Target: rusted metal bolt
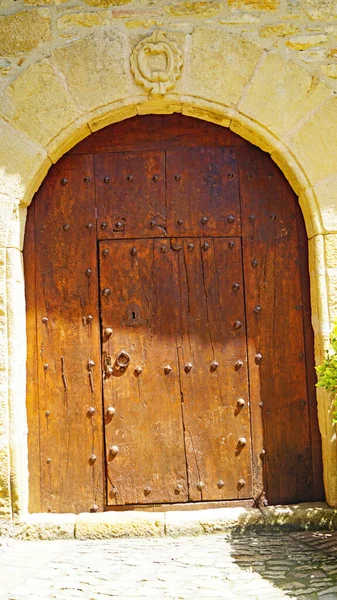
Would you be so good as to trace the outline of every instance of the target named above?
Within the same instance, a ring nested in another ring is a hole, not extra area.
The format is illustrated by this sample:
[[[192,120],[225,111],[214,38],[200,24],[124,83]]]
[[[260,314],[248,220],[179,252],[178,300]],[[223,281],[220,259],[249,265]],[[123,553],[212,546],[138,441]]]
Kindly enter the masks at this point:
[[[169,365],[165,365],[164,368],[164,372],[167,376],[172,370],[172,367]]]
[[[52,458],[47,458],[46,463],[49,464],[52,462],[51,459]]]
[[[184,369],[186,373],[188,373],[192,370],[193,366],[191,363],[186,363]]]
[[[206,224],[208,221],[208,217],[204,216],[201,218],[201,222],[202,224]]]
[[[253,259],[251,263],[253,267],[259,266],[258,265],[258,261],[255,259]]]
[[[246,484],[245,480],[242,477],[238,482],[238,489],[242,489]]]
[[[95,412],[95,408],[93,407],[89,407],[88,411],[87,409],[87,414],[89,417],[93,416]]]
[[[47,324],[49,320],[48,317],[43,317],[42,320],[43,323],[46,324]]]
[[[205,486],[205,483],[201,481],[200,480],[197,484],[197,488],[200,492]]]
[[[62,178],[60,181],[61,185],[64,186],[68,184],[68,180],[66,178]]]
[[[229,215],[227,218],[227,222],[231,224],[235,221],[235,217],[233,215]]]
[[[191,251],[194,249],[194,244],[192,243],[188,243],[187,248],[190,252]]]
[[[146,496],[150,494],[151,494],[152,490],[150,486],[146,486],[144,489],[144,495],[146,495]]]
[[[91,454],[89,458],[89,460],[90,464],[94,464],[94,463],[97,459],[96,455],[95,454]]]
[[[116,411],[114,407],[110,406],[109,406],[106,411],[106,415],[109,417],[113,417],[114,416]]]
[[[109,249],[104,249],[102,253],[102,254],[105,258],[109,253]]]
[[[240,289],[240,285],[238,283],[234,283],[232,287],[233,290],[236,291]]]
[[[235,245],[235,242],[231,242],[233,241],[229,242],[228,246],[231,250]]]
[[[134,181],[133,180],[133,176],[132,175],[128,175],[130,176],[127,176],[127,180],[130,182]]]
[[[154,182],[158,182],[159,178],[157,175],[154,175],[152,179],[153,179]]]
[[[92,273],[92,269],[88,268],[87,268],[85,272],[86,276],[87,276],[89,277]]]
[[[142,373],[143,370],[141,366],[137,366],[134,371],[135,375],[138,376]]]
[[[180,494],[181,493],[183,489],[183,485],[178,483],[175,488],[175,490],[174,490],[176,494]]]
[[[117,455],[119,451],[119,447],[117,445],[113,445],[109,448],[111,456],[115,456]]]
[[[241,437],[240,439],[239,437],[238,444],[239,446],[244,447],[246,445],[247,441],[245,437]]]
[[[208,250],[209,248],[209,244],[206,242],[205,241],[202,245],[202,247],[204,250]]]
[[[63,229],[66,233],[70,228],[70,225],[67,223],[63,225]]]
[[[217,483],[217,486],[220,490],[223,486],[224,488],[225,482],[223,480],[219,480]]]
[[[178,174],[175,175],[175,180],[178,181],[180,180],[181,176]]]
[[[245,406],[245,400],[241,398],[240,397],[237,401],[237,406],[241,408]]]
[[[243,362],[241,360],[237,360],[235,364],[235,370],[239,370],[243,365]]]
[[[108,228],[108,223],[106,222],[102,222],[100,226],[101,230],[104,230]]]
[[[183,221],[180,217],[177,221],[177,225],[180,226],[184,225],[183,224]]]
[[[212,372],[216,371],[219,365],[219,364],[216,360],[212,360],[210,364],[210,369]]]
[[[133,247],[130,252],[132,256],[135,256],[137,254],[138,250],[134,247]]]
[[[103,183],[108,183],[110,180],[110,178],[106,176],[107,177],[104,177],[103,181],[105,182]]]
[[[242,326],[242,322],[240,321],[235,321],[234,326],[235,329],[240,329]]]
[[[261,353],[257,353],[255,357],[255,361],[257,365],[258,364],[261,363],[261,362],[263,358],[262,354]]]
[[[102,292],[102,295],[106,297],[110,295],[111,293],[111,289],[109,288],[104,288]]]

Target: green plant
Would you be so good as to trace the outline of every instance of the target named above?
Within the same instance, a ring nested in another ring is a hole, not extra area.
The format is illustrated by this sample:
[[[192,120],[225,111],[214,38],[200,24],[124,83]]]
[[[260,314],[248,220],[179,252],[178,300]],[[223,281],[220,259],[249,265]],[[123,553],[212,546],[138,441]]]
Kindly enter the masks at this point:
[[[333,423],[337,423],[337,322],[335,322],[330,338],[331,348],[326,351],[326,357],[323,363],[316,368],[319,378],[316,385],[325,389],[333,396],[334,409],[333,416]]]

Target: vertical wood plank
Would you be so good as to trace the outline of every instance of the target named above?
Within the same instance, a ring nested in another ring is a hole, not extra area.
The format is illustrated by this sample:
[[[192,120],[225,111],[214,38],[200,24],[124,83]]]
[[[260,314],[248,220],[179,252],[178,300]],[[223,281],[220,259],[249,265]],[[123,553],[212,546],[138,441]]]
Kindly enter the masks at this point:
[[[108,471],[108,504],[144,504],[156,502],[187,501],[187,483],[181,410],[178,362],[176,347],[176,335],[178,320],[178,306],[174,299],[177,283],[174,279],[169,243],[166,239],[100,242],[101,306],[103,327],[112,328],[112,334],[103,342],[103,358],[109,356],[113,373],[104,379],[104,399],[106,415],[106,448]],[[123,350],[130,355],[130,363],[125,371],[118,369],[118,356]],[[116,412],[109,418],[109,407]]]
[[[191,500],[213,500],[251,497],[250,419],[249,414],[245,328],[243,293],[241,246],[238,238],[215,239],[211,238],[193,239],[176,240],[184,249],[176,254],[181,294],[180,309],[182,322],[181,326],[180,371],[183,406],[186,453],[189,477]],[[244,405],[240,407],[239,400],[244,400]]]
[[[168,236],[227,236],[239,235],[241,231],[237,163],[235,150],[231,148],[185,148],[177,150],[167,150],[166,156],[167,218]]]
[[[96,188],[98,219],[97,223],[98,231],[98,239],[162,237],[166,235],[165,175],[164,162],[164,151],[159,151],[147,150],[147,151],[116,153],[95,156]]]
[[[102,415],[99,322],[97,291],[98,281],[96,248],[93,158],[89,156],[77,157],[64,157],[54,166],[35,198],[36,256],[36,312],[37,320],[40,436],[41,468],[41,511],[58,512],[76,512],[103,509]]]
[[[264,437],[266,493],[270,503],[281,502],[294,502],[311,499],[313,495],[312,462],[306,369],[304,359],[303,312],[296,224],[295,196],[285,179],[271,160],[260,151],[252,149],[246,152],[243,148],[240,152],[240,183],[242,210],[244,266],[250,373],[250,387],[256,451],[254,457],[255,470],[258,478],[259,453]],[[261,430],[259,411],[262,412],[264,434]]]

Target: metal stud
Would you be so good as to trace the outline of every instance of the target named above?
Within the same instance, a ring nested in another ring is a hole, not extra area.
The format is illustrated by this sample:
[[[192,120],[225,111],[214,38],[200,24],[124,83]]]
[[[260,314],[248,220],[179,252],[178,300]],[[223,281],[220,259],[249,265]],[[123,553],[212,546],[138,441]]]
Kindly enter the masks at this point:
[[[49,464],[51,463],[51,458],[47,458],[46,463]]]
[[[102,295],[106,297],[110,295],[111,293],[111,289],[109,288],[104,288],[102,292]]]
[[[146,486],[144,489],[144,495],[147,496],[150,494],[151,494],[152,490],[153,489],[149,486]]]
[[[42,320],[43,323],[46,324],[47,324],[49,320],[48,317],[43,317]]]
[[[177,221],[177,225],[180,226],[184,225],[183,224],[183,221],[180,217]]]
[[[85,273],[88,277],[92,274],[92,270],[89,268],[87,268],[85,272]]]
[[[243,365],[243,362],[241,360],[237,360],[235,364],[235,370],[239,370]]]
[[[243,398],[239,398],[237,401],[237,406],[241,408],[243,408],[245,405],[245,400]]]
[[[175,491],[176,494],[180,494],[181,493],[183,489],[183,485],[179,483],[175,486],[174,492]]]
[[[272,213],[270,216],[270,220],[276,220],[277,216],[276,218],[276,214]]]
[[[91,180],[91,178],[89,177],[84,177],[84,183],[89,184]]]
[[[128,175],[130,176],[127,176],[127,180],[130,182],[134,181],[133,180],[133,176],[132,175]]]
[[[193,366],[191,363],[186,363],[184,367],[184,371],[187,373],[188,373],[192,370]]]
[[[44,371],[47,371],[49,367],[50,366],[46,363],[42,365],[44,366],[43,367]]]
[[[90,370],[95,366],[95,362],[91,359],[89,357],[88,362],[88,366],[87,364],[88,370]]]
[[[231,224],[232,223],[235,221],[235,217],[233,215],[229,215],[227,218],[227,222]]]
[[[249,221],[252,222],[254,222],[256,218],[255,215],[250,215],[249,217]]]
[[[105,176],[103,180],[104,182],[105,183],[109,183],[110,179],[107,175],[106,178]]]
[[[94,513],[98,512],[99,508],[99,506],[98,505],[94,503],[90,508],[90,513]]]
[[[167,247],[165,246],[161,246],[160,249],[161,252],[163,253],[167,252]]]
[[[191,251],[194,249],[194,244],[192,243],[188,243],[187,248],[190,252]]]
[[[197,484],[197,488],[200,492],[205,486],[205,483],[201,481],[200,480]]]
[[[108,327],[104,329],[104,334],[106,337],[110,337],[111,336],[113,332],[112,328]]]
[[[70,225],[67,223],[66,222],[63,226],[63,230],[66,232],[70,229]]]
[[[235,245],[235,243],[231,241],[232,242],[229,242],[228,246],[231,250]]]
[[[261,449],[259,456],[261,460],[263,460],[266,454],[266,450],[265,449]]]
[[[154,175],[152,179],[153,179],[154,182],[158,182],[159,178],[157,175]]]
[[[202,224],[206,224],[208,221],[208,217],[204,216],[201,218],[201,222]]]
[[[262,354],[261,353],[257,353],[255,356],[255,360],[256,364],[262,363],[261,362],[263,358]]]
[[[149,223],[150,227],[153,228],[156,226],[156,221],[153,219],[151,219]]]
[[[212,360],[210,364],[210,369],[212,372],[216,371],[217,367],[218,369],[219,364],[216,360]]]
[[[45,416],[48,417],[50,416],[50,412],[48,409],[45,413]]]
[[[110,406],[109,406],[106,411],[106,415],[111,418],[112,417],[114,416],[116,411],[114,407]]]
[[[62,186],[64,186],[68,184],[68,180],[66,178],[62,178],[60,182]]]
[[[259,266],[258,265],[258,261],[255,259],[253,259],[251,263],[253,267]]]
[[[135,375],[138,376],[142,373],[143,370],[141,366],[137,366],[134,371]]]
[[[241,437],[240,439],[239,437],[238,444],[239,446],[244,447],[247,443],[247,441],[245,437]]]
[[[240,285],[238,283],[234,283],[232,287],[233,290],[236,291],[240,289]]]
[[[97,456],[95,454],[91,454],[89,458],[89,462],[91,465],[95,463],[94,462],[97,460]]]
[[[227,177],[229,178],[227,179],[233,179],[234,175],[233,173],[228,173]]]
[[[92,417],[93,416],[95,412],[95,408],[91,406],[87,411],[87,415],[88,417]]]
[[[172,371],[172,367],[169,365],[165,365],[164,367],[164,371],[165,375],[167,375]]]
[[[204,250],[208,250],[209,248],[209,244],[206,242],[205,241],[202,245],[202,247]]]
[[[108,223],[106,222],[102,222],[100,226],[101,230],[104,230],[108,228]]]
[[[234,326],[235,329],[240,329],[242,326],[242,322],[240,321],[235,321]]]
[[[115,456],[117,455],[119,451],[119,447],[117,445],[113,445],[109,448],[111,456]]]
[[[92,315],[88,315],[85,319],[87,324],[91,324],[93,320],[93,316]]]
[[[261,306],[257,305],[256,305],[254,309],[254,311],[256,314],[260,314],[261,310]]]
[[[175,175],[175,180],[178,181],[180,180],[180,175],[178,174]]]
[[[246,483],[244,479],[242,477],[238,482],[238,489],[242,489],[245,485]]]
[[[102,253],[102,254],[105,258],[109,253],[109,249],[104,249]]]
[[[118,221],[115,225],[116,228],[120,230],[121,229],[123,228],[124,224],[122,221]]]
[[[225,483],[224,481],[220,479],[217,483],[217,486],[220,490],[223,486],[224,488]]]
[[[130,252],[132,256],[135,256],[137,254],[138,250],[134,247],[133,247]]]
[[[88,223],[86,226],[86,227],[90,232],[93,228],[93,224],[92,223]]]

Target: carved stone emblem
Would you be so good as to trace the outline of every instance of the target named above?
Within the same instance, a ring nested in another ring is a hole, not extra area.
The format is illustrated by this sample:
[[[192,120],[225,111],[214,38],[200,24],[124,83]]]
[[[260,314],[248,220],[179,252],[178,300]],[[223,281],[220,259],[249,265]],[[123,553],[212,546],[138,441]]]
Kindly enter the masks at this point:
[[[155,31],[152,35],[143,39],[134,49],[130,58],[131,68],[137,83],[142,85],[146,90],[150,91],[150,96],[164,95],[168,89],[173,88],[180,74],[183,63],[181,52],[175,42],[167,39],[165,32]]]

